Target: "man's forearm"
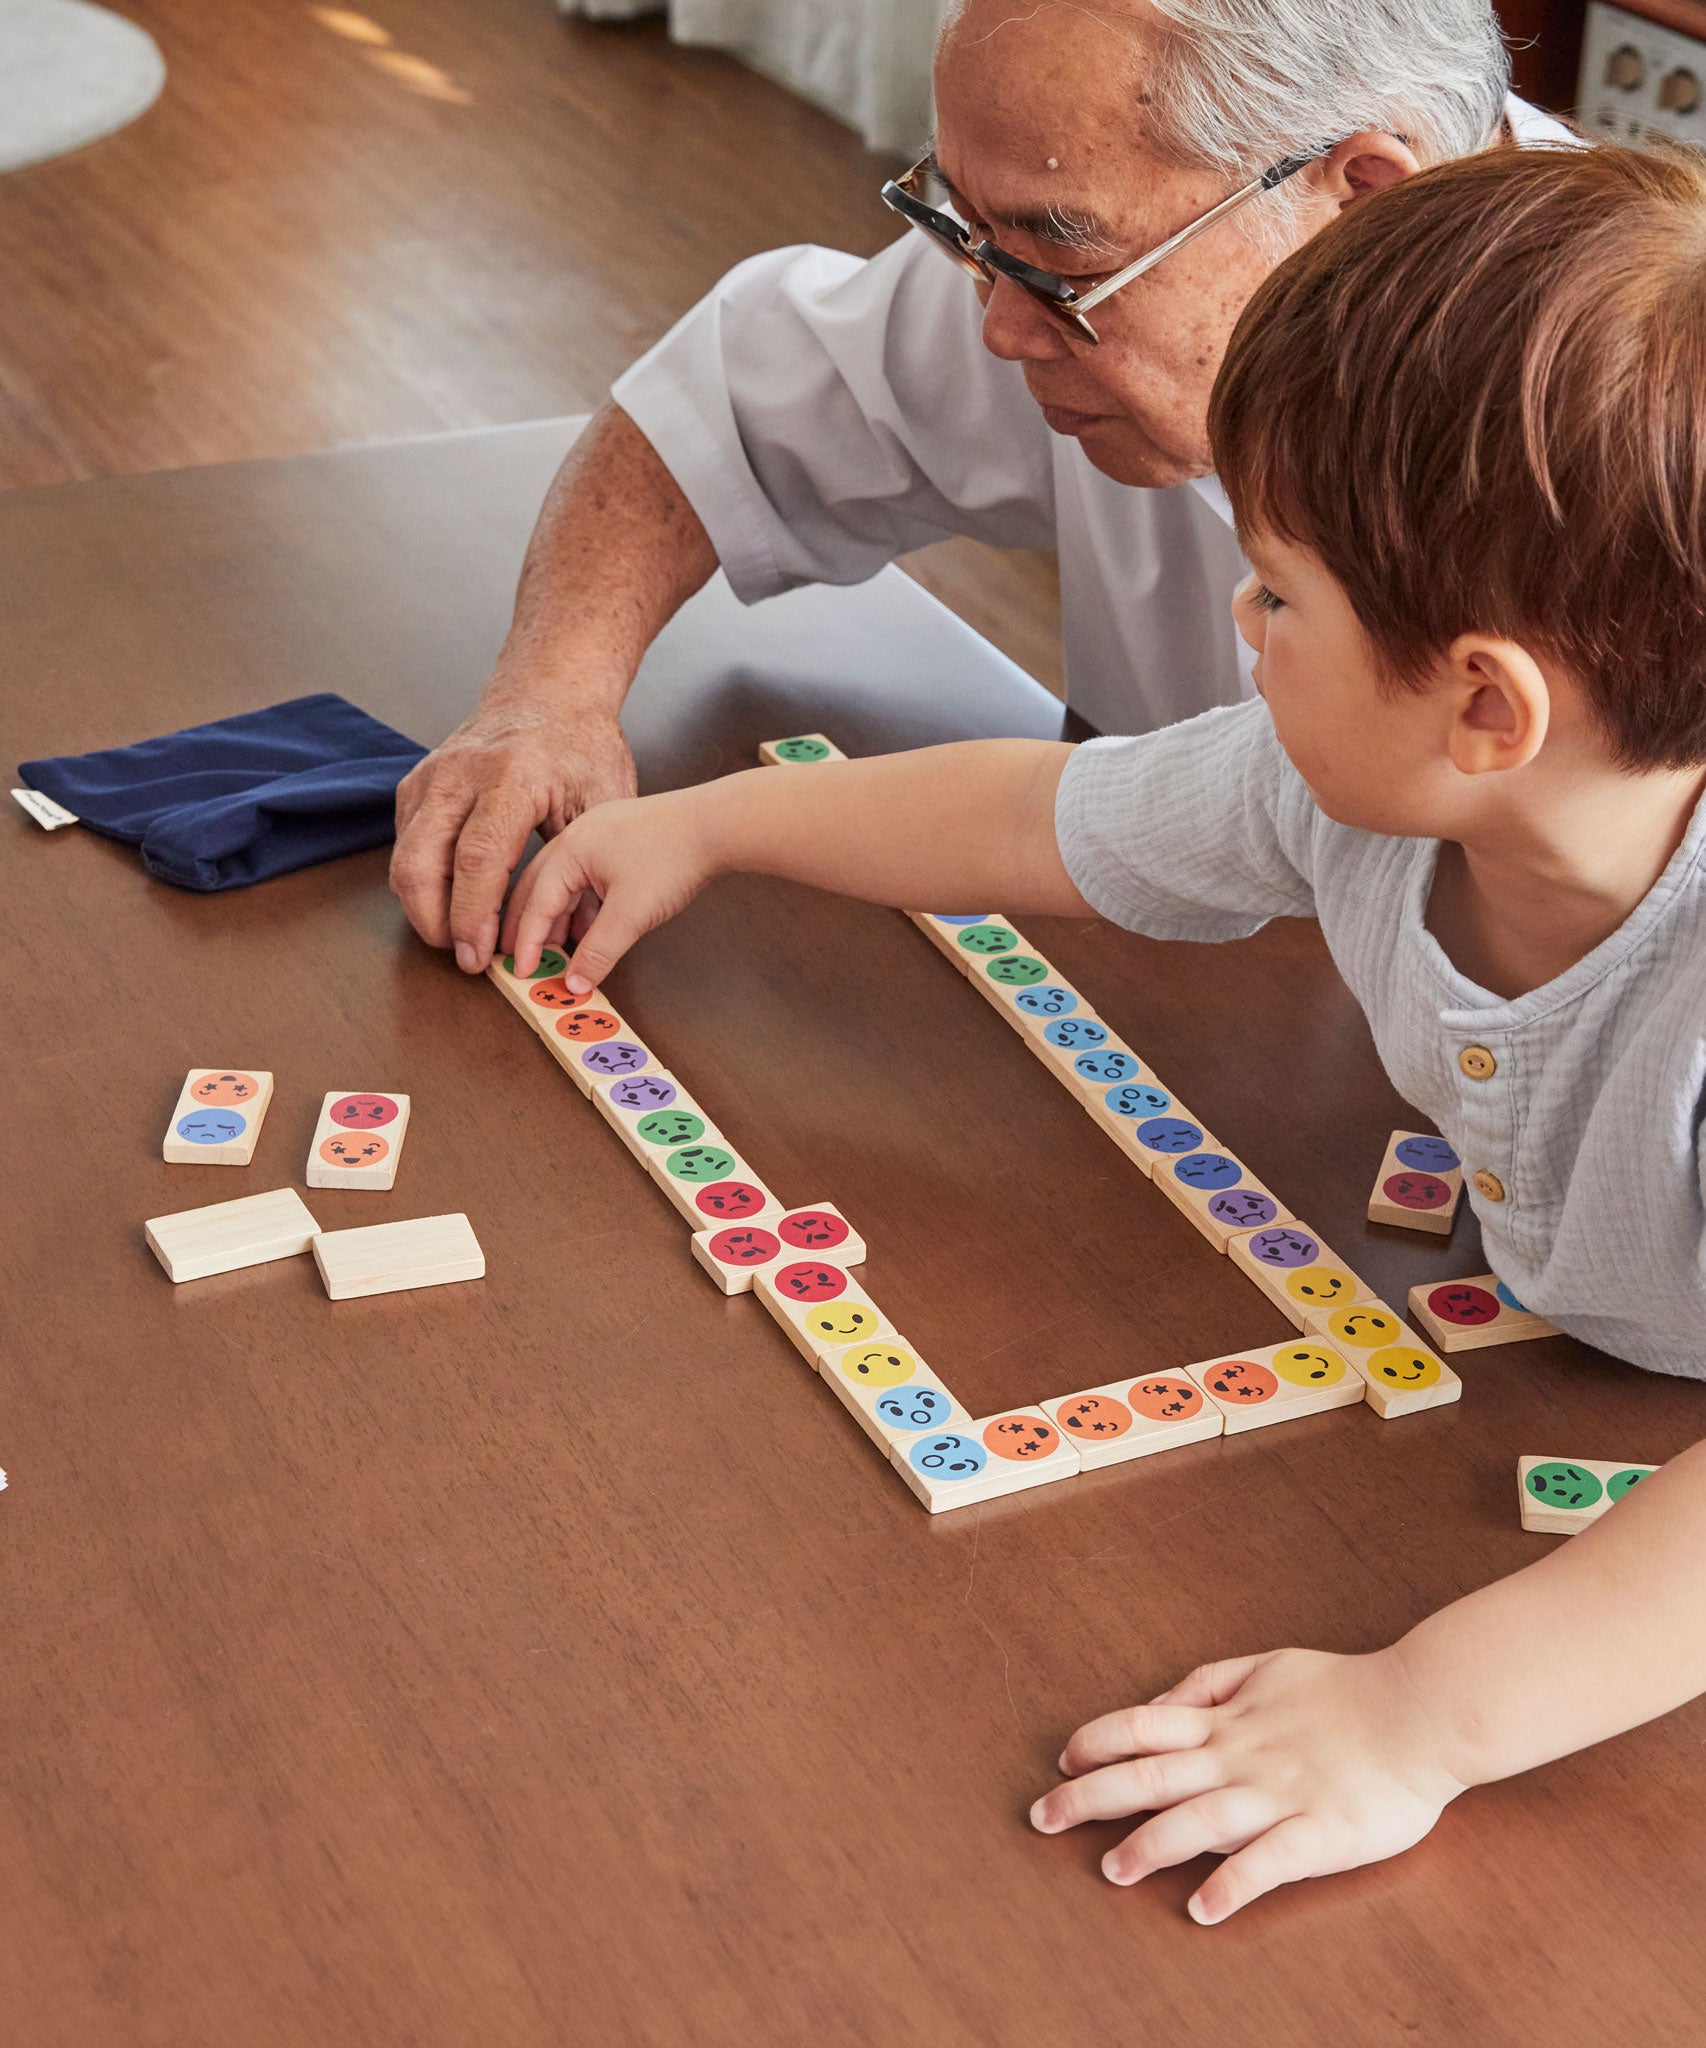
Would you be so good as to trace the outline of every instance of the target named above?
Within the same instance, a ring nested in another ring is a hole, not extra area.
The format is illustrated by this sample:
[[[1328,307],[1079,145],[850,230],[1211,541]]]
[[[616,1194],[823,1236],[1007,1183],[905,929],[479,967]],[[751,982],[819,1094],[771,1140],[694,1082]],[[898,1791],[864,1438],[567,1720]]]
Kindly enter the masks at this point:
[[[1065,744],[1014,740],[963,743],[848,763],[755,770],[707,784],[695,793],[710,864],[716,872],[758,871],[891,906],[957,912],[1093,914],[1065,872],[1054,832],[1054,797],[1071,748]]]
[[[1418,1625],[1393,1650],[1449,1746],[1446,1751],[1464,1782],[1489,1782],[1564,1755],[1661,1715],[1706,1690],[1706,1623],[1698,1562],[1706,1550],[1706,1444],[1702,1442],[1642,1482],[1607,1517],[1524,1570],[1460,1600]]]
[[[615,714],[648,646],[676,611],[714,572],[718,559],[703,524],[646,437],[614,403],[608,403],[589,421],[551,486],[530,542],[519,583],[514,616],[489,694],[501,698],[524,695],[561,713],[580,709]]]

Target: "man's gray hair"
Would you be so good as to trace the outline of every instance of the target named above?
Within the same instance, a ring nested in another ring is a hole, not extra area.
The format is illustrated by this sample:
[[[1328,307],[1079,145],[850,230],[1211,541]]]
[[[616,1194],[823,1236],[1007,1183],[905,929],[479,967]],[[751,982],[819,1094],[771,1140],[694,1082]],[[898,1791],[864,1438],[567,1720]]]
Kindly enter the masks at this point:
[[[1153,68],[1146,65],[1147,119],[1157,143],[1183,159],[1247,177],[1298,149],[1372,128],[1402,137],[1425,163],[1468,155],[1488,143],[1500,117],[1509,81],[1509,58],[1490,0],[1148,0],[1162,24]]]

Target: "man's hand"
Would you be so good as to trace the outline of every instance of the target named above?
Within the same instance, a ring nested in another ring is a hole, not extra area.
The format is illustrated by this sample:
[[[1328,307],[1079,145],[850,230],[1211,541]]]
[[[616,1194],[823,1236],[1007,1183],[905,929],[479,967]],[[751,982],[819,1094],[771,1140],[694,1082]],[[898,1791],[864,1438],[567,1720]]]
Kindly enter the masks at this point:
[[[1446,1804],[1466,1787],[1440,1753],[1444,1732],[1423,1707],[1410,1683],[1402,1645],[1369,1656],[1342,1656],[1292,1649],[1204,1666],[1152,1702],[1092,1721],[1071,1737],[1060,1766],[1071,1779],[1034,1803],[1030,1819],[1042,1833],[1141,1812],[1154,1815],[1102,1858],[1103,1875],[1122,1885],[1208,1852],[1227,1857],[1188,1902],[1193,1919],[1212,1925],[1280,1884],[1381,1860],[1410,1847],[1429,1832]]]
[[[469,973],[483,972],[496,948],[505,889],[534,828],[552,839],[580,813],[598,804],[634,794],[634,766],[618,720],[610,713],[566,713],[525,703],[509,704],[490,700],[403,780],[397,798],[398,837],[390,869],[391,886],[419,934],[434,946],[454,945],[459,966]]]

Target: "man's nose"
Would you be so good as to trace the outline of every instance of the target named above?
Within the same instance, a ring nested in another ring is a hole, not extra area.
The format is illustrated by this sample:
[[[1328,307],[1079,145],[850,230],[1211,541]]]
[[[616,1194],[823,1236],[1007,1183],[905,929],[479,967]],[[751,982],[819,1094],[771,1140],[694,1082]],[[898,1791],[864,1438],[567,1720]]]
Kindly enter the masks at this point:
[[[1068,359],[1073,352],[1065,334],[1050,314],[1016,283],[1000,277],[984,290],[982,338],[987,349],[999,359],[1017,362],[1042,362]]]

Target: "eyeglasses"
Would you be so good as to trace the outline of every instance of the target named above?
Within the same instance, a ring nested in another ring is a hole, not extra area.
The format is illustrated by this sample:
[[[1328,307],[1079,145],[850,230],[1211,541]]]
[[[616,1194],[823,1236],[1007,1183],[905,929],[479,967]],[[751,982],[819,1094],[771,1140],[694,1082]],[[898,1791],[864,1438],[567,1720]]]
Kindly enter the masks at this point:
[[[1085,315],[1221,221],[1329,153],[1337,144],[1327,143],[1292,156],[1273,165],[1153,249],[1082,294],[1064,278],[1025,263],[986,239],[973,246],[968,228],[952,215],[918,196],[927,179],[940,176],[932,151],[900,179],[884,184],[881,200],[980,282],[991,286],[1002,278],[1019,286],[1069,333],[1096,346],[1100,337]]]

